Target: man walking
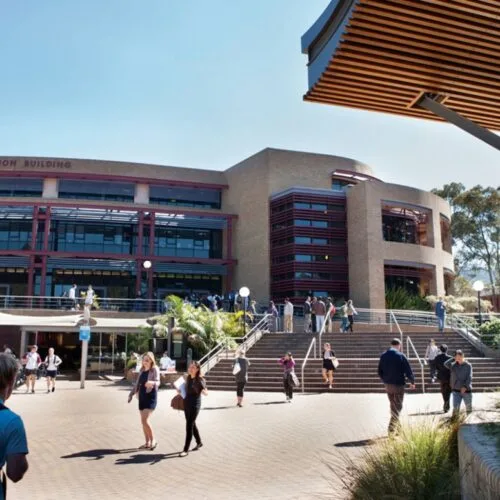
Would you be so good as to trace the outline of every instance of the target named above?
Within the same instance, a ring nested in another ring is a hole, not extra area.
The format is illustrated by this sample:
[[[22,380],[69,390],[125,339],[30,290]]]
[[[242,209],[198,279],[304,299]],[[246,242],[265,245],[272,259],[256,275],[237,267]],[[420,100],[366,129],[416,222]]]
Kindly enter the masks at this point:
[[[307,333],[311,333],[311,298],[308,296],[304,304],[304,332]]]
[[[324,302],[316,297],[313,298],[312,309],[316,318],[316,332],[319,333],[321,332],[325,318],[326,311],[326,307]]]
[[[447,354],[448,348],[447,344],[442,344],[439,348],[440,352],[435,359],[435,367],[437,374],[437,378],[440,384],[440,389],[444,404],[443,407],[443,412],[447,414],[450,409],[450,405],[451,389],[450,383],[451,373],[449,369],[445,367],[445,363],[453,358]]]
[[[77,286],[76,284],[73,284],[71,288],[69,289],[68,294],[68,298],[70,302],[71,310],[74,311],[78,309],[78,306],[76,298]]]
[[[24,359],[25,363],[25,367],[26,383],[27,387],[26,391],[28,394],[31,384],[31,392],[35,394],[35,383],[37,379],[38,374],[38,370],[42,362],[41,358],[37,351],[38,351],[38,347],[35,345],[33,345],[30,351],[26,354]]]
[[[284,310],[284,329],[285,333],[292,333],[293,329],[293,319],[294,307],[293,305],[288,298],[285,299]]]
[[[425,357],[427,359],[430,369],[431,383],[435,383],[436,379],[436,369],[435,358],[440,352],[436,344],[434,339],[431,339],[428,345],[426,350]]]
[[[466,361],[462,350],[456,350],[454,359],[450,359],[445,362],[444,366],[450,370],[451,374],[450,380],[453,397],[453,417],[457,417],[459,413],[462,400],[464,401],[468,415],[472,412],[472,366]]]
[[[410,381],[410,389],[415,389],[415,381],[413,373],[409,363],[407,359],[401,351],[401,341],[396,338],[391,341],[391,346],[380,358],[378,369],[378,374],[385,385],[390,405],[391,416],[388,431],[390,435],[396,432],[400,425],[399,416],[403,406],[404,395],[405,391],[406,379]]]
[[[439,299],[435,307],[435,314],[438,319],[438,329],[441,334],[444,330],[446,321],[446,306],[444,302],[443,297],[439,297]]]
[[[11,396],[17,375],[18,365],[15,359],[10,355],[1,352],[0,357],[0,472],[1,488],[0,496],[3,500],[6,496],[6,478],[2,470],[6,463],[6,474],[9,479],[14,482],[20,481],[23,477],[28,468],[28,463],[26,457],[28,450],[26,435],[22,419],[16,414],[8,409],[5,405],[6,400]]]

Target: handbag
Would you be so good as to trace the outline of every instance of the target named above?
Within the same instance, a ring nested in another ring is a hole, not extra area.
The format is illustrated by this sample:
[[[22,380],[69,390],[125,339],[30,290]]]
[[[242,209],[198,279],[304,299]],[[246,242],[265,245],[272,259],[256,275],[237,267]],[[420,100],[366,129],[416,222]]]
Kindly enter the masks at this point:
[[[295,386],[298,387],[300,386],[300,382],[298,378],[295,373],[296,372],[292,372],[291,374],[292,380]]]
[[[179,411],[183,411],[184,409],[184,400],[180,394],[178,394],[172,398],[171,403],[171,407],[175,410]]]
[[[338,368],[339,364],[339,362],[337,358],[336,357],[332,359],[332,362],[335,369]]]
[[[233,372],[232,370],[233,375],[237,375],[241,370],[241,366],[239,362],[240,361],[236,361],[235,365],[234,363]]]

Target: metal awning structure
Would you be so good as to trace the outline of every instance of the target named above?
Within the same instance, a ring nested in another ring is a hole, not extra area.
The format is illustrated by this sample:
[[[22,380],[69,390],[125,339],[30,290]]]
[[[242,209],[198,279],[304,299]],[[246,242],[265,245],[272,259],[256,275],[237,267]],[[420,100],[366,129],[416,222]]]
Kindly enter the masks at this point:
[[[319,19],[302,38],[302,51],[308,55],[309,90],[303,98],[309,101],[428,119],[449,121],[500,150],[500,138],[489,130],[500,130],[500,0],[332,0]]]

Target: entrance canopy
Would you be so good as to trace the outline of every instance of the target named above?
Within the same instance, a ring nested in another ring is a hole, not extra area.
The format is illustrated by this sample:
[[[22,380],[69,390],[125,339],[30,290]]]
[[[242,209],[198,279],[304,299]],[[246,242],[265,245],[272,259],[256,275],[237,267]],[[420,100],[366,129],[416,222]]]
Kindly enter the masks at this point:
[[[309,89],[303,99],[309,101],[435,120],[447,120],[461,126],[438,110],[439,105],[487,129],[500,130],[500,2],[496,0],[333,0],[318,20],[302,38],[302,51],[309,56],[308,67]],[[426,104],[425,99],[437,103],[438,107]]]
[[[0,326],[19,326],[23,331],[68,332],[78,332],[80,323],[82,319],[82,314],[54,316],[35,316],[0,313]],[[92,332],[103,333],[139,333],[143,327],[149,326],[144,318],[112,318],[92,317]]]

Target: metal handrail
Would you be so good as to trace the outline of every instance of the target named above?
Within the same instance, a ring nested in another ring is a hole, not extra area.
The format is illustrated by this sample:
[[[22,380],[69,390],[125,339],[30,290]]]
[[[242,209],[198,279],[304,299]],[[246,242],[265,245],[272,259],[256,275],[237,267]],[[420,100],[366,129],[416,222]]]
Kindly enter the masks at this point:
[[[227,358],[228,350],[228,342],[231,338],[226,338],[220,342],[210,351],[199,360],[202,374],[208,373],[218,361],[222,350],[225,350]],[[262,326],[268,322],[270,314],[266,314],[244,337],[240,338],[245,349],[252,347],[258,339],[256,338],[258,334],[262,332]],[[216,359],[218,360],[212,366],[212,362]]]
[[[399,325],[399,323],[396,318],[393,311],[391,309],[389,316],[391,319],[391,334],[392,332],[392,323],[393,321],[398,330],[400,335],[400,340],[402,344],[403,342],[403,334],[402,330]]]
[[[475,347],[480,351],[484,357],[485,351],[485,346],[481,339],[481,335],[475,328],[470,325],[459,316],[455,314],[451,314],[449,325],[450,324],[453,330],[462,336]]]
[[[422,392],[425,393],[425,373],[424,371],[425,361],[421,359],[409,335],[406,339],[407,345],[407,356],[410,360],[410,345],[420,365],[421,370],[422,384]]]
[[[320,349],[322,336],[325,331],[327,324],[330,324],[331,320],[331,313],[334,308],[333,304],[327,311],[325,315],[323,323],[319,333],[318,334],[318,353]],[[316,357],[316,346],[315,348],[315,359]]]
[[[309,358],[313,345],[316,353],[316,337],[313,337],[310,344],[307,352],[302,364],[301,371],[301,379],[302,393],[306,392],[305,391],[305,367]]]

